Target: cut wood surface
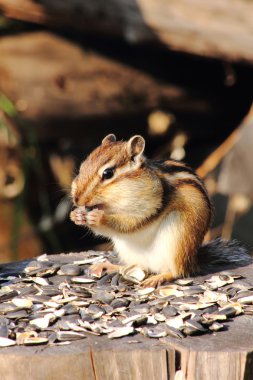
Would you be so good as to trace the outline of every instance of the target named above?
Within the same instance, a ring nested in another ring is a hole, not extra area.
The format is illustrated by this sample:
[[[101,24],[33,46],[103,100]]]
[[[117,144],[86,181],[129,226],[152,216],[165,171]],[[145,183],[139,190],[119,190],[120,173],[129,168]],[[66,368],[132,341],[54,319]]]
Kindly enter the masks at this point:
[[[171,49],[204,56],[227,59],[233,61],[244,61],[253,64],[253,2],[246,0],[236,0],[232,2],[228,0],[196,0],[192,1],[182,0],[165,1],[161,0],[133,0],[121,1],[109,0],[105,2],[100,0],[92,1],[84,0],[67,0],[63,2],[58,0],[42,0],[38,1],[28,0],[0,0],[0,10],[8,17],[56,27],[67,27],[86,31],[95,34],[106,34],[123,38],[132,43],[150,43],[154,44],[158,42]]]
[[[186,380],[251,380],[253,371],[253,316],[243,315],[237,317],[229,322],[227,330],[209,335],[190,337],[182,339],[168,337],[159,339],[151,339],[138,335],[111,340],[104,336],[97,336],[87,335],[86,339],[72,343],[66,346],[14,347],[0,349],[0,368],[1,380],[45,380],[49,379],[60,380],[67,380],[71,377],[76,380],[114,380],[143,379],[151,380],[156,379],[167,380],[176,378]],[[22,271],[27,262],[23,262],[1,265],[1,272]],[[238,274],[242,274],[247,279],[252,282],[253,272],[253,264],[233,270]],[[66,262],[69,255],[52,255],[49,259]],[[71,254],[71,258],[76,255],[76,259],[82,259],[83,253]],[[205,277],[198,277],[199,280]]]

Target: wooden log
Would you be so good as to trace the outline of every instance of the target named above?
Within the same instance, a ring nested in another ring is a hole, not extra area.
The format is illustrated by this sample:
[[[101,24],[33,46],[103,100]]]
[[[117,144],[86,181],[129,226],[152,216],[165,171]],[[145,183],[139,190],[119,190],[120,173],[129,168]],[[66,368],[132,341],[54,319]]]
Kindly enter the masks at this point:
[[[107,379],[118,380],[160,379],[165,380],[173,379],[196,380],[218,380],[222,379],[237,380],[251,380],[253,371],[253,319],[252,315],[241,315],[230,321],[227,330],[209,335],[188,337],[183,339],[168,337],[159,340],[149,339],[138,334],[133,337],[120,338],[112,341],[105,336],[97,336],[87,335],[86,339],[77,341],[66,346],[9,347],[0,349],[0,366],[1,380],[46,380],[50,379],[61,380],[72,378],[76,380],[103,380]],[[28,261],[3,265],[0,268],[4,273],[21,272]],[[71,255],[71,260],[80,260],[84,257],[83,253],[65,255],[52,255],[49,260],[66,262]],[[235,272],[244,276],[246,281],[252,282],[253,272],[253,264],[245,267],[237,268]],[[199,276],[197,280],[204,280],[207,276]]]
[[[221,194],[228,195],[241,194],[245,196],[249,196],[253,200],[253,184],[252,161],[252,155],[251,150],[253,139],[253,118],[243,125],[238,132],[239,135],[234,145],[224,158],[221,165],[218,178],[217,189]]]
[[[208,133],[215,137],[215,133],[220,135],[221,127],[224,133],[237,125],[251,104],[251,88],[247,79],[247,87],[244,87],[245,77],[238,75],[238,85],[227,88],[221,81],[219,69],[212,70],[209,65],[201,67],[180,61],[179,68],[177,62],[172,62],[169,56],[154,57],[146,54],[144,61],[150,60],[147,68],[146,62],[143,72],[138,67],[143,67],[143,55],[139,52],[136,65],[120,63],[120,57],[112,59],[48,32],[32,32],[3,37],[0,42],[0,88],[15,104],[22,120],[36,126],[39,136],[47,139],[62,136],[83,136],[89,126],[89,134],[98,136],[97,131],[101,129],[101,135],[114,131],[128,136],[132,133],[136,133],[136,128],[145,130],[147,123],[147,115],[154,109],[162,109],[175,114],[178,124],[189,127],[192,137],[196,136],[200,139]],[[194,85],[189,86],[192,80]]]
[[[0,11],[8,17],[56,27],[67,27],[86,31],[95,34],[106,34],[114,36],[119,36],[132,43],[148,43],[164,45],[170,49],[205,56],[226,59],[233,61],[244,61],[252,64],[253,60],[253,4],[246,0],[236,0],[232,2],[228,0],[203,1],[199,0],[190,1],[180,0],[167,2],[160,0],[134,0],[122,1],[108,0],[106,3],[102,1],[86,1],[78,0],[74,1],[68,0],[64,1],[64,5],[58,0],[42,0],[38,2],[31,0],[0,0]]]
[[[225,157],[231,155],[231,153],[238,144],[243,146],[244,150],[241,149],[240,153],[244,152],[242,156],[246,156],[248,149],[245,149],[245,143],[249,143],[253,138],[250,134],[252,126],[251,126],[253,118],[253,107],[252,105],[248,113],[242,121],[238,128],[232,132],[226,140],[213,152],[210,155],[201,165],[197,170],[197,174],[201,177],[204,178],[213,171],[214,171],[224,158]],[[248,181],[248,177],[238,180],[238,177],[233,184],[229,183],[226,190],[225,189],[224,194],[228,194],[232,191],[233,193],[237,192],[241,192],[236,189],[238,185],[244,188],[243,192],[252,193],[253,185],[253,181],[250,188],[248,188],[248,182],[244,184],[244,180]],[[226,175],[231,179],[230,176],[234,174],[234,169],[232,170],[232,165],[227,171]],[[238,157],[234,160],[240,163],[239,156],[237,152]],[[242,173],[242,167],[238,170]],[[235,161],[233,166],[235,169]],[[219,178],[221,175],[219,173]],[[247,191],[244,190],[247,188]]]
[[[46,120],[65,119],[74,120],[112,115],[139,113],[144,110],[151,109],[162,105],[180,108],[184,102],[191,105],[193,109],[208,108],[208,104],[199,97],[191,98],[190,94],[184,89],[167,83],[163,83],[150,75],[93,52],[47,32],[35,32],[2,38],[0,42],[0,88],[15,104],[22,117],[30,121],[38,120],[42,123]]]

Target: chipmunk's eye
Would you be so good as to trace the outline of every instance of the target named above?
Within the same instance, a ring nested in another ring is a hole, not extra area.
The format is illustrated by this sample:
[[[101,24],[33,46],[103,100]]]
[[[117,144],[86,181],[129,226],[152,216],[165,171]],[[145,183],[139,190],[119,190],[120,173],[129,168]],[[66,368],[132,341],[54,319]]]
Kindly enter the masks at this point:
[[[102,180],[104,180],[112,178],[114,174],[115,168],[108,168],[104,170],[102,176]]]

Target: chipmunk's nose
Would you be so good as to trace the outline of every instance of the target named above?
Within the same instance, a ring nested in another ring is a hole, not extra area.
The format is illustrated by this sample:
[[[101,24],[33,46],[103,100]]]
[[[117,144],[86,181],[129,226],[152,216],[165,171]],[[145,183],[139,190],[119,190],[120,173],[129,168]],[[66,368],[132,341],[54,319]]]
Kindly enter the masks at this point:
[[[87,200],[86,196],[82,193],[78,194],[75,194],[73,198],[73,199],[75,206],[79,207],[84,206],[88,203]]]

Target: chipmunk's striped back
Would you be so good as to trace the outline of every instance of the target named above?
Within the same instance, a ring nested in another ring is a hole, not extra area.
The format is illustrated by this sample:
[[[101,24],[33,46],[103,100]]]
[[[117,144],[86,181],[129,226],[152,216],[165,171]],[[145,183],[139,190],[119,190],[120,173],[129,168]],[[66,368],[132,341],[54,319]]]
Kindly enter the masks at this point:
[[[169,186],[171,192],[172,188],[175,191],[184,185],[188,185],[194,187],[198,192],[202,193],[203,197],[203,201],[206,203],[206,207],[210,210],[210,220],[212,215],[212,206],[206,189],[203,182],[199,177],[194,170],[182,162],[174,160],[159,161],[155,161],[147,160],[148,164],[153,167],[156,171],[160,173],[160,177],[165,180],[165,181]]]

